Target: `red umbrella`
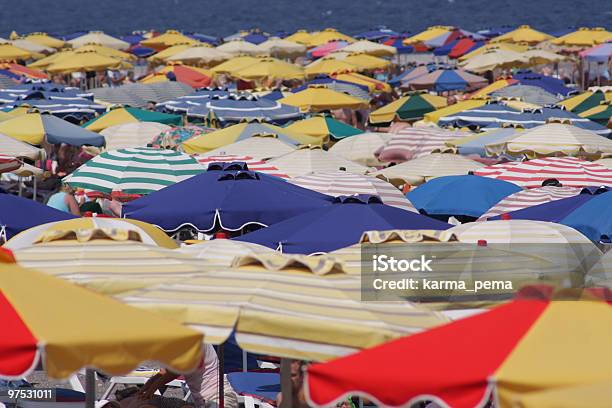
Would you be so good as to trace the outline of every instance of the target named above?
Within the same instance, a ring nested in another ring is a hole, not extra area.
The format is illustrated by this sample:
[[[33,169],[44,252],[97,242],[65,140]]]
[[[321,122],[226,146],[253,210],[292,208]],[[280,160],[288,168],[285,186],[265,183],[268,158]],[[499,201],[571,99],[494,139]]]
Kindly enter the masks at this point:
[[[448,55],[449,58],[458,58],[464,55],[476,45],[476,42],[469,38],[463,38],[457,42]]]

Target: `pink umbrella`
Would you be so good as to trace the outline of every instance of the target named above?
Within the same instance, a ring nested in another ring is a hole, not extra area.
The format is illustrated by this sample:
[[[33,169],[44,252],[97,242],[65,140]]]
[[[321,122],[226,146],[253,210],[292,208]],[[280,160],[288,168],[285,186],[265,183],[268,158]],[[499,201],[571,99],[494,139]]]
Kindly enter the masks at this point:
[[[451,131],[437,128],[421,127],[408,127],[398,131],[381,150],[375,153],[379,161],[386,162],[401,162],[427,155],[435,151],[440,151],[442,152],[452,150],[445,142],[464,137],[464,133],[457,131]]]
[[[343,41],[332,41],[327,43],[320,46],[316,47],[309,52],[313,57],[318,58],[323,57],[329,54],[337,51],[347,46],[349,42]]]

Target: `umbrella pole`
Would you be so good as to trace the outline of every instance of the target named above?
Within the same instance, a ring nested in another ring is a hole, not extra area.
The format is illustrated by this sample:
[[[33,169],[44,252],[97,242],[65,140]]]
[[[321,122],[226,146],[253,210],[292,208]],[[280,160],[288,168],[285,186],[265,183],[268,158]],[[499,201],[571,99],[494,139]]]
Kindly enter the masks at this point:
[[[219,371],[219,397],[218,408],[224,408],[224,347],[223,343],[218,345],[218,349]]]
[[[248,365],[247,352],[243,350],[242,352],[242,356],[243,372],[247,372],[248,370]]]
[[[87,368],[85,372],[85,379],[86,383],[85,385],[86,399],[85,408],[95,408],[96,394],[96,386],[95,373],[93,369]]]
[[[19,189],[18,190],[18,196],[21,197],[22,195],[23,186],[22,185],[22,178],[20,175],[18,178]]]
[[[291,408],[293,405],[292,397],[293,399],[293,388],[291,378],[291,367],[292,363],[291,359],[286,358],[282,358],[280,371],[281,377],[281,387],[282,399],[281,403],[280,408]]]
[[[35,176],[33,176],[33,200],[36,201],[37,201],[37,177]]]

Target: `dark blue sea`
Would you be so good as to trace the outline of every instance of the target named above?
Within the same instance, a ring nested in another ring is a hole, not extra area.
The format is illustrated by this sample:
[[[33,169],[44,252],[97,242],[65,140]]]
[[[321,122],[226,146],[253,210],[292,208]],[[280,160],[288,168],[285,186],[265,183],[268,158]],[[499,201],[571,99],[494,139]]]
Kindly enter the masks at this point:
[[[229,35],[240,29],[258,27],[268,32],[292,31],[303,27],[308,30],[335,27],[352,35],[378,25],[385,25],[395,30],[416,32],[431,25],[439,24],[460,26],[469,30],[510,25],[527,24],[550,33],[558,32],[570,27],[589,26],[612,27],[612,0],[321,0],[60,0],[0,0],[0,34],[7,36],[13,29],[20,33],[43,31],[58,35],[87,30],[100,30],[117,35],[137,30],[154,28],[160,30],[172,28],[220,36]]]

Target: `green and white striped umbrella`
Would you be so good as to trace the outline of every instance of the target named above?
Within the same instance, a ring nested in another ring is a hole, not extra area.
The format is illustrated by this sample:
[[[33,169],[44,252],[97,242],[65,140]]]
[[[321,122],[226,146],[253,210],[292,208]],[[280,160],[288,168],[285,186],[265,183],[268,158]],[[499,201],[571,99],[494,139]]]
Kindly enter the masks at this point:
[[[110,194],[114,192],[125,194],[147,194],[184,180],[205,171],[203,167],[192,157],[176,151],[142,147],[113,150],[105,152],[93,158],[84,164],[69,176],[64,179],[70,186]]]

